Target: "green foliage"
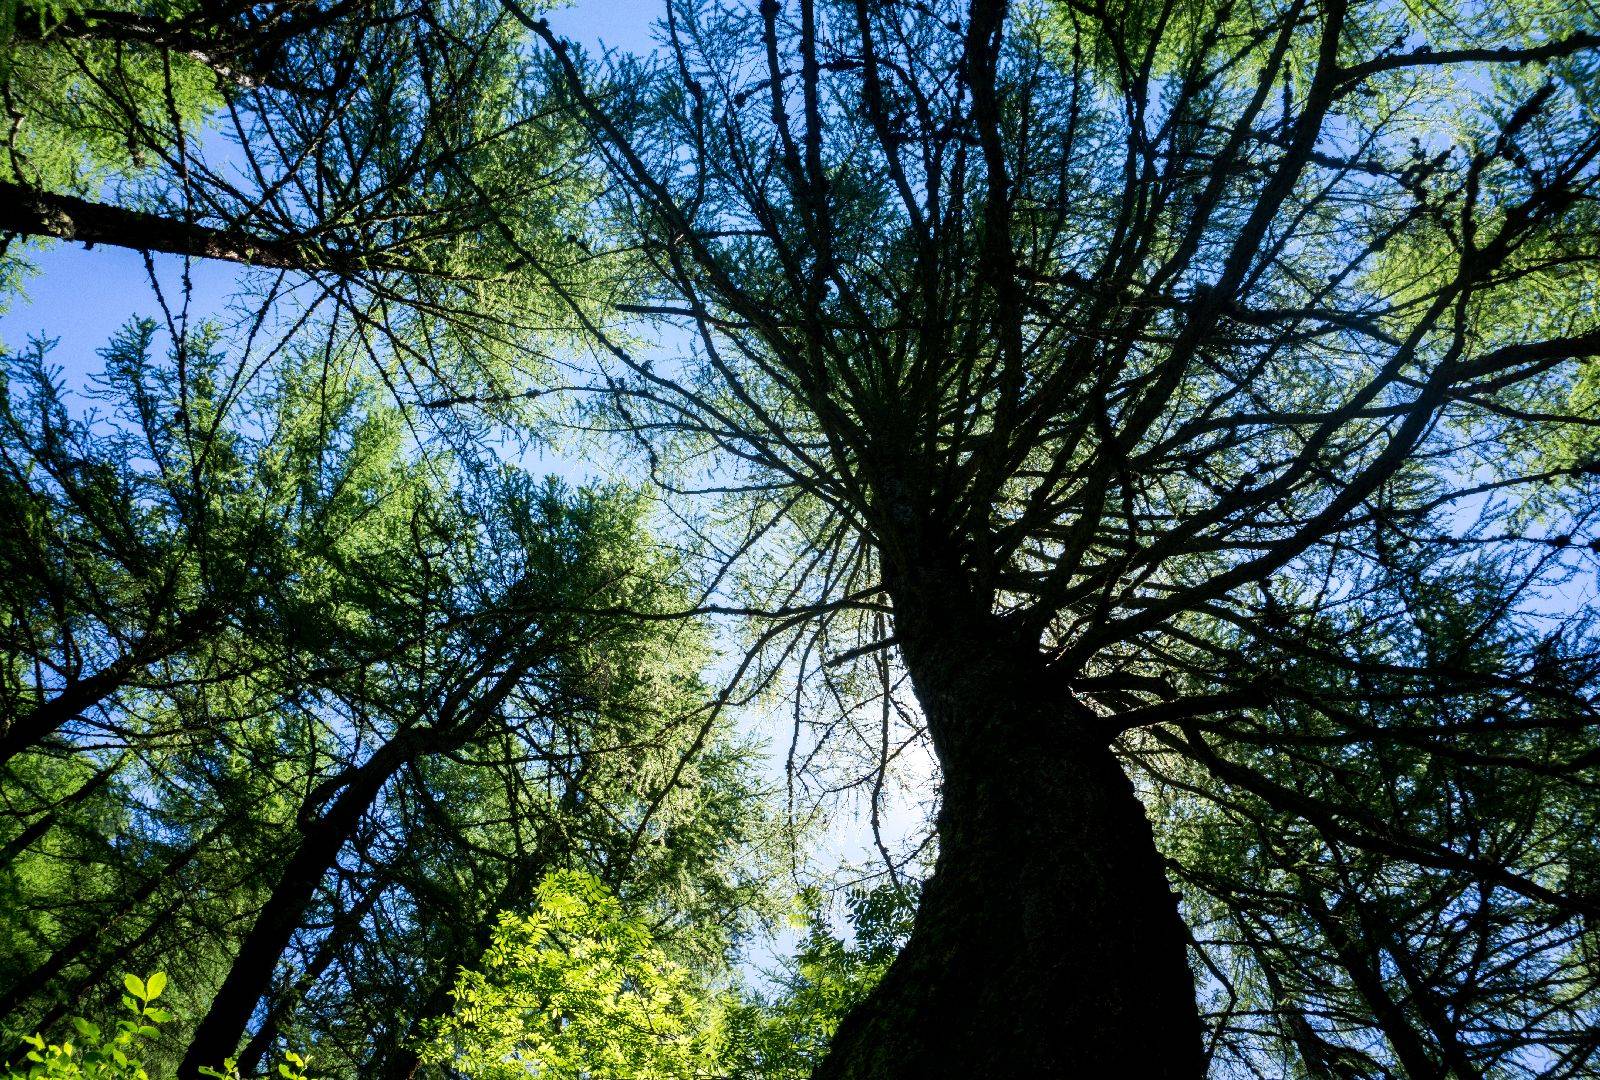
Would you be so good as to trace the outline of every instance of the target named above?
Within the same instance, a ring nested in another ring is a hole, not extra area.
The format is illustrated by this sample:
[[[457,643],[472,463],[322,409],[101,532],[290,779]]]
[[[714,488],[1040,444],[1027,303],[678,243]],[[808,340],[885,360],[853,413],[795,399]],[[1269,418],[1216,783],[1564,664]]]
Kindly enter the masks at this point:
[[[89,8],[109,16],[147,17],[141,5],[118,2],[95,4],[10,0],[0,7],[0,89],[9,105],[10,119],[0,155],[0,178],[36,187],[93,195],[106,180],[149,175],[164,156],[200,135],[207,117],[225,104],[216,73],[186,50],[159,51],[129,47],[115,40],[80,40],[60,30],[70,20],[92,18]],[[199,5],[181,2],[158,6],[173,27],[195,17]]]
[[[875,987],[909,933],[915,895],[896,884],[849,893],[850,941],[830,929],[820,893],[810,890],[801,897],[805,934],[771,992],[741,997],[703,970],[678,959],[654,929],[590,876],[565,870],[548,876],[538,889],[539,907],[527,916],[504,914],[478,967],[463,971],[454,989],[455,1012],[434,1027],[423,1057],[469,1076],[510,1079],[531,1074],[563,1080],[602,1076],[612,1080],[680,1080],[709,1076],[761,1077],[765,1080],[802,1080],[817,1065],[842,1017]]]
[[[905,886],[889,883],[870,889],[856,889],[848,894],[850,941],[831,930],[818,893],[809,891],[802,895],[804,935],[794,956],[786,961],[775,993],[759,994],[732,1012],[728,1074],[770,1080],[804,1080],[821,1060],[841,1019],[867,996],[888,969],[909,934],[917,895]]]
[[[1597,1005],[1595,947],[1588,921],[1565,918],[1555,890],[1592,890],[1600,807],[1591,784],[1570,781],[1594,754],[1594,740],[1563,720],[1593,674],[1593,644],[1551,635],[1534,647],[1537,694],[1507,689],[1501,673],[1521,667],[1530,631],[1494,622],[1513,584],[1486,559],[1453,566],[1413,551],[1389,556],[1387,572],[1362,580],[1362,601],[1312,631],[1372,664],[1361,676],[1324,654],[1286,662],[1241,642],[1256,670],[1295,685],[1295,693],[1230,724],[1200,719],[1185,727],[1188,740],[1203,749],[1197,762],[1168,753],[1178,740],[1163,733],[1130,741],[1148,779],[1147,803],[1205,965],[1203,1001],[1231,1022],[1214,1037],[1218,1058],[1248,1061],[1276,1043],[1284,1075],[1381,1075],[1397,1061],[1406,1075],[1430,1075],[1419,1062],[1466,1059],[1464,1048],[1507,1029],[1530,1042],[1581,1041]],[[1490,852],[1507,870],[1490,880],[1452,875],[1441,864],[1409,866],[1363,844],[1351,823],[1398,825],[1418,852]],[[1398,655],[1470,674],[1481,681],[1471,694],[1407,700]],[[1284,798],[1306,802],[1338,792],[1338,813],[1286,811]],[[1516,1044],[1473,1051],[1516,1076]],[[1448,1021],[1437,1004],[1448,995],[1453,1013]],[[1386,1046],[1364,1036],[1369,1027],[1379,1031]]]
[[[131,4],[0,0],[0,180],[124,207],[181,250],[192,224],[290,252],[239,335],[138,320],[110,342],[87,408],[67,390],[44,341],[8,356],[0,416],[0,989],[7,1023],[29,1026],[38,1076],[161,1072],[184,1028],[248,961],[251,1044],[212,1077],[254,1073],[275,1047],[317,1045],[318,1069],[338,1077],[409,1072],[419,1045],[433,1067],[487,1077],[806,1077],[907,939],[911,891],[854,893],[845,934],[806,896],[806,936],[772,992],[740,1000],[727,970],[743,931],[770,905],[760,858],[774,841],[752,756],[726,708],[796,678],[793,765],[873,786],[874,827],[894,762],[968,721],[912,708],[899,688],[965,682],[927,643],[972,642],[974,673],[1011,670],[1012,645],[1098,746],[1120,729],[1209,973],[1216,1062],[1244,1071],[1428,1075],[1435,1058],[1515,1071],[1554,1046],[1583,1068],[1596,1049],[1594,691],[1593,613],[1551,610],[1594,538],[1599,382],[1592,360],[1597,283],[1593,10],[1556,1],[1031,0],[1005,9],[957,2],[801,5],[676,3],[664,63],[599,63],[528,35],[499,0]],[[586,395],[561,421],[637,442],[680,530],[662,544],[648,495],[621,483],[575,489],[517,466],[562,397],[552,380]],[[128,980],[129,1026],[46,1040],[113,972],[159,960],[192,974],[153,1010],[166,979]],[[759,609],[736,690],[707,686],[715,629],[685,615]],[[650,312],[702,332],[669,364],[632,338]],[[256,922],[285,933],[257,952],[239,946]]]
[[[643,921],[629,913],[595,877],[564,870],[548,876],[538,889],[539,907],[528,916],[502,915],[480,969],[464,972],[454,988],[455,1013],[436,1028],[423,1056],[469,1076],[510,1079],[531,1073],[554,1080],[578,1080],[595,1075],[622,1080],[682,1080],[717,1073],[726,1038],[723,998],[706,990],[690,969],[670,958]]]
[[[274,1074],[270,1074],[277,1080],[309,1080],[306,1070],[309,1066],[309,1059],[291,1051],[286,1051]],[[236,1059],[228,1059],[220,1069],[204,1066],[200,1068],[201,1075],[219,1080],[242,1080]]]
[[[110,965],[165,963],[192,971],[179,1013],[197,1020],[309,825],[383,746],[398,763],[349,827],[347,858],[362,865],[363,885],[352,890],[342,861],[332,861],[289,949],[265,972],[272,1017],[240,1068],[250,1074],[272,1046],[317,1045],[319,1072],[359,1076],[412,1046],[423,1022],[447,1011],[453,972],[482,955],[497,912],[518,907],[552,865],[598,873],[683,961],[723,969],[733,936],[766,906],[763,853],[774,842],[750,747],[706,700],[707,633],[691,620],[648,617],[689,608],[678,560],[651,539],[638,493],[618,486],[579,489],[422,440],[351,352],[281,356],[273,371],[248,383],[213,333],[195,332],[173,347],[151,323],[134,323],[105,351],[105,376],[84,396],[68,392],[42,343],[7,359],[8,388],[0,404],[0,493],[10,527],[0,534],[0,695],[9,739],[69,691],[93,689],[83,707],[40,728],[3,767],[8,805],[0,824],[0,990],[9,1024],[49,1028],[96,995]],[[147,1067],[169,1067],[173,1046],[163,1043]]]
[[[8,1070],[4,1080],[45,1080],[49,1078],[81,1078],[85,1080],[148,1080],[149,1074],[140,1060],[145,1045],[159,1036],[158,1026],[173,1018],[168,1011],[152,1004],[166,986],[166,974],[156,971],[147,981],[130,974],[123,976],[125,992],[121,1002],[131,1017],[115,1021],[113,1034],[106,1036],[99,1025],[81,1018],[74,1018],[73,1027],[79,1037],[79,1042],[48,1043],[39,1035],[30,1035],[24,1041],[32,1048],[26,1053],[27,1071]]]
[[[128,973],[123,976],[122,1006],[129,1016],[115,1021],[111,1035],[104,1032],[101,1025],[79,1017],[71,1020],[77,1041],[49,1042],[37,1033],[23,1039],[29,1050],[24,1054],[25,1066],[9,1069],[0,1080],[150,1080],[152,1074],[145,1062],[148,1050],[161,1033],[160,1027],[175,1018],[169,1010],[152,1004],[167,987],[167,975],[159,970],[145,979]],[[306,1080],[307,1058],[288,1052],[276,1070],[281,1080]],[[222,1069],[204,1068],[201,1073],[219,1080],[238,1080],[238,1071],[230,1061]]]
[[[140,226],[115,226],[109,243],[255,263],[267,248],[297,271],[330,273],[342,283],[293,313],[302,341],[315,335],[358,348],[385,386],[408,403],[455,401],[504,419],[529,419],[542,367],[533,357],[596,316],[609,277],[585,240],[599,186],[583,162],[583,130],[549,93],[548,80],[500,4],[486,0],[450,0],[430,6],[425,19],[397,0],[367,0],[334,6],[166,2],[154,5],[22,2],[0,5],[0,92],[10,116],[0,138],[0,181],[135,211]],[[18,284],[27,276],[26,230],[0,246],[0,286]],[[194,224],[226,233],[236,243],[186,246]],[[32,228],[43,237],[75,234],[65,220]]]

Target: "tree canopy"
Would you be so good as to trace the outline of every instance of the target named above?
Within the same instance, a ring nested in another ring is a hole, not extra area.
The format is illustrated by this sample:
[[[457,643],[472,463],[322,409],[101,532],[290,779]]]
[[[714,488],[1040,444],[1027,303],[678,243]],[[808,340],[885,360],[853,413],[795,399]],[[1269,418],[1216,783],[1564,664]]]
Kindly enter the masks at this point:
[[[157,308],[106,345],[102,374],[67,385],[44,338],[10,350],[0,429],[4,522],[0,753],[7,1025],[47,1034],[124,971],[174,971],[177,1076],[234,1059],[246,1076],[291,1049],[330,1075],[980,1077],[1055,1076],[1580,1077],[1600,1071],[1600,628],[1596,628],[1600,10],[1590,3],[1496,0],[661,0],[653,47],[635,56],[568,39],[553,13],[513,0],[13,7],[4,18],[6,274],[25,283],[35,244],[75,240],[144,252]],[[233,315],[193,318],[163,267],[238,263]],[[790,904],[812,928],[768,986],[751,982],[752,933]],[[841,870],[825,839],[854,813],[865,858]]]

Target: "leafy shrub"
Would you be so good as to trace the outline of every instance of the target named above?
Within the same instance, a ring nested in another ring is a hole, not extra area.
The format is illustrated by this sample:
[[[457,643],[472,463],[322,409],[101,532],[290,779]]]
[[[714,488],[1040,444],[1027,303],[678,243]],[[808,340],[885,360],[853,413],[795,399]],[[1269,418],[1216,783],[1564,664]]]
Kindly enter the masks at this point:
[[[153,1004],[167,986],[167,974],[157,971],[144,980],[132,974],[123,975],[124,994],[121,1002],[131,1017],[116,1020],[109,1036],[101,1026],[80,1017],[71,1021],[79,1039],[50,1042],[36,1032],[23,1040],[29,1047],[20,1070],[9,1069],[0,1080],[151,1080],[151,1074],[141,1060],[149,1044],[161,1034],[159,1026],[173,1019],[173,1013]],[[285,1080],[306,1080],[307,1059],[289,1052],[278,1066],[278,1075]],[[230,1060],[221,1069],[203,1068],[201,1073],[219,1080],[239,1080],[236,1064]]]
[[[683,1080],[718,1073],[722,1039],[722,996],[708,990],[692,971],[668,957],[643,921],[625,912],[620,901],[591,875],[563,870],[548,876],[538,890],[539,908],[529,915],[503,914],[479,970],[463,972],[455,988],[456,1011],[435,1029],[423,1057],[471,1077],[504,1080],[535,1074],[548,1080],[581,1080],[592,1075],[629,1080]]]

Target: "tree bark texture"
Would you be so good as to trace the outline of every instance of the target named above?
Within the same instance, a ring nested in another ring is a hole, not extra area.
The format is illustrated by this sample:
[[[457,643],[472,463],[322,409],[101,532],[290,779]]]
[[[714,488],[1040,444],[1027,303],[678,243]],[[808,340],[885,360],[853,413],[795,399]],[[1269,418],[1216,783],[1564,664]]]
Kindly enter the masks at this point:
[[[1143,810],[1125,773],[1090,723],[1073,721],[1071,699],[1049,679],[1035,647],[1007,646],[1002,628],[986,613],[964,613],[932,591],[896,596],[896,631],[944,773],[938,861],[924,892],[909,941],[873,994],[841,1024],[817,1080],[907,1080],[1124,1076],[1193,1078],[1204,1075],[1202,1032],[1187,955],[1188,939]]]

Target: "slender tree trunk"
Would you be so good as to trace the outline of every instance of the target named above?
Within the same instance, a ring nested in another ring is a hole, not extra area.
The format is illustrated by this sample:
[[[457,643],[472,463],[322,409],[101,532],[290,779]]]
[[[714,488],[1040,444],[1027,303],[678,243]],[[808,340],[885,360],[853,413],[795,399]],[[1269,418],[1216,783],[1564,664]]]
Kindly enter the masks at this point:
[[[386,744],[365,763],[355,769],[331,807],[302,830],[298,845],[245,937],[224,980],[195,1031],[177,1074],[179,1080],[199,1080],[201,1067],[217,1068],[236,1052],[253,1010],[270,986],[273,973],[311,901],[342,848],[390,776],[408,759],[409,746],[401,746],[403,736]]]
[[[201,1067],[216,1067],[236,1052],[258,1001],[270,988],[272,975],[323,878],[336,861],[338,853],[389,779],[406,764],[428,753],[446,752],[464,745],[506,699],[534,661],[538,651],[530,651],[498,675],[486,693],[476,700],[469,699],[481,676],[512,648],[516,639],[507,634],[481,661],[475,674],[460,682],[448,695],[435,725],[407,728],[396,734],[361,765],[347,771],[330,808],[302,829],[300,843],[245,938],[228,973],[195,1031],[177,1073],[177,1080],[199,1080]]]
[[[49,700],[41,703],[26,714],[13,719],[0,735],[0,764],[4,764],[20,753],[36,746],[65,724],[98,705],[123,687],[131,676],[141,665],[137,657],[129,655],[117,659],[101,671],[70,684]]]
[[[1379,954],[1369,943],[1357,941],[1338,913],[1329,908],[1319,888],[1310,881],[1302,881],[1301,893],[1306,911],[1328,940],[1357,993],[1372,1012],[1375,1024],[1384,1035],[1407,1076],[1418,1077],[1447,1074],[1447,1070],[1437,1064],[1425,1041],[1384,985]]]
[[[0,849],[0,867],[8,866],[32,845],[54,828],[64,812],[74,807],[99,791],[123,763],[126,755],[119,755],[76,789],[30,823]]]
[[[256,1076],[264,1059],[285,1019],[315,985],[357,931],[376,903],[393,882],[386,879],[374,883],[353,907],[336,919],[333,927],[320,943],[312,960],[294,982],[271,1000],[262,1023],[238,1056],[238,1068],[241,1076]]]
[[[19,753],[34,748],[65,725],[102,703],[125,687],[143,670],[196,644],[220,625],[221,617],[215,608],[207,605],[193,611],[178,620],[169,632],[148,634],[138,640],[123,654],[96,673],[71,682],[53,697],[38,704],[25,714],[6,718],[0,733],[0,765],[8,762]],[[0,181],[0,202],[6,198],[5,184]]]
[[[426,1023],[449,1014],[454,1004],[451,992],[455,984],[455,971],[435,973],[433,989],[422,1003],[416,1015],[406,1018],[405,1028],[397,1043],[372,1063],[371,1075],[386,1080],[413,1080],[421,1066],[421,1048],[418,1043],[419,1033]]]
[[[496,896],[489,898],[479,905],[477,921],[471,926],[447,927],[448,943],[430,968],[431,989],[409,1013],[394,1045],[379,1054],[367,1069],[369,1075],[387,1080],[413,1080],[421,1065],[421,1035],[429,1022],[449,1015],[455,1004],[453,993],[461,967],[477,964],[491,942],[501,912],[518,909],[532,892],[551,860],[540,852],[511,869],[507,880]]]
[[[172,882],[224,830],[225,822],[219,822],[174,856],[159,870],[151,874],[138,886],[119,898],[117,911],[92,921],[70,939],[58,946],[42,964],[24,976],[0,997],[0,1017],[8,1016],[29,998],[44,991],[54,979],[70,965],[86,955],[91,955],[105,942],[107,933],[154,895],[159,888]]]
[[[134,958],[161,933],[170,929],[172,920],[188,898],[182,894],[165,904],[151,916],[146,926],[135,938],[115,949],[102,950],[93,960],[85,963],[81,972],[55,995],[57,999],[41,1016],[34,1027],[41,1033],[48,1032],[81,1004],[91,993],[104,990],[106,981],[114,968],[120,967],[126,970],[137,963]],[[7,1062],[7,1066],[15,1066],[19,1062]]]
[[[1131,1076],[1195,1078],[1204,1075],[1202,1033],[1187,956],[1188,940],[1141,805],[1115,757],[1059,690],[1051,690],[1036,648],[1006,646],[1004,629],[986,613],[964,612],[936,589],[896,594],[896,632],[940,760],[945,784],[938,822],[940,853],[906,946],[871,996],[841,1024],[817,1080],[899,1080]]]
[[[382,255],[366,256],[328,249],[315,240],[291,236],[275,237],[257,235],[241,229],[209,227],[154,213],[92,201],[0,180],[0,232],[39,236],[218,260],[274,269],[347,273],[365,269],[399,269],[397,262]]]

